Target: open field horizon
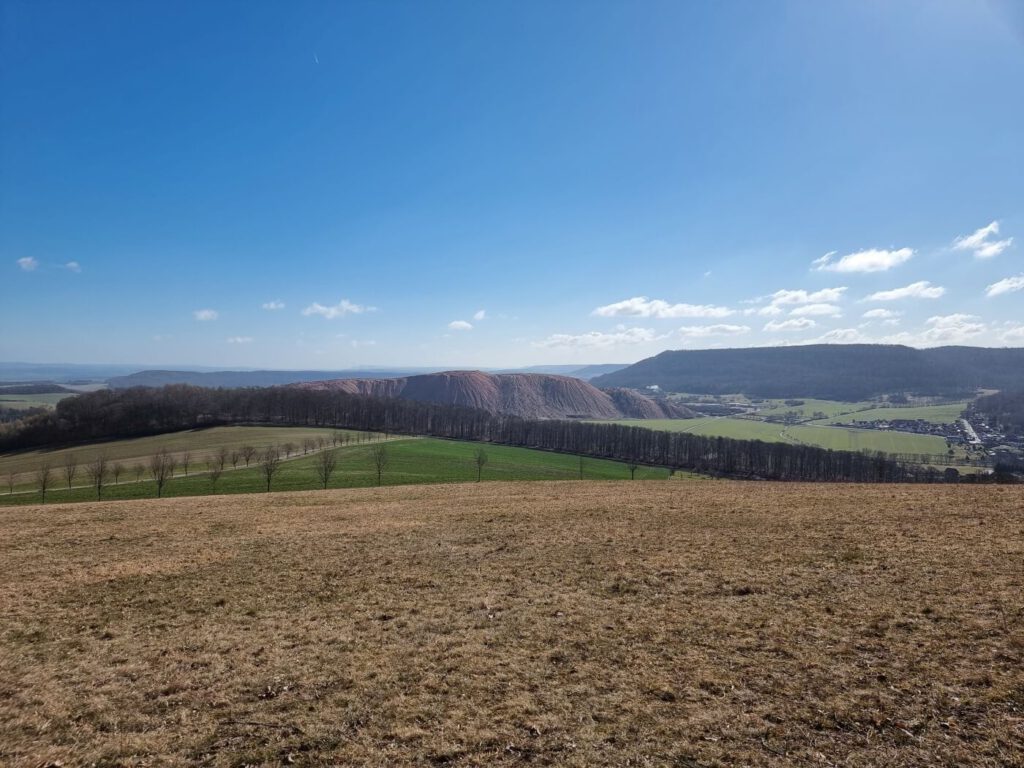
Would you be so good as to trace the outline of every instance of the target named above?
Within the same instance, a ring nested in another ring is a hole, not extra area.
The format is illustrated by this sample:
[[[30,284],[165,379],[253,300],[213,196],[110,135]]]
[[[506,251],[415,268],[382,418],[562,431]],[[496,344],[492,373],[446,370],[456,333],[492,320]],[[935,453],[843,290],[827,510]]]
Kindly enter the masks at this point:
[[[1024,537],[1020,487],[623,482],[421,486],[19,507],[0,509],[0,602],[5,606],[0,661],[0,762],[18,768],[46,763],[263,765],[366,764],[753,765],[1020,766],[1024,750]]]

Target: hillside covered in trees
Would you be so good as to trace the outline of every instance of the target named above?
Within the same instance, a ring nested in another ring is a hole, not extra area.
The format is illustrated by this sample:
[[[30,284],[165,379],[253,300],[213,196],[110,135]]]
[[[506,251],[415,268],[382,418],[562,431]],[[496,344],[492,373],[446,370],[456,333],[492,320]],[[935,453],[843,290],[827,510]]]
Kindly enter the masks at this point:
[[[983,417],[989,425],[1009,435],[1024,435],[1024,390],[1001,392],[978,398],[972,406],[972,410]]]
[[[904,393],[932,396],[968,396],[982,388],[1019,388],[1024,378],[1024,348],[939,347],[925,350],[895,345],[836,344],[736,349],[667,351],[621,370],[592,379],[594,386],[644,388],[657,385],[662,391],[716,394],[743,394],[766,397],[803,397],[855,401],[892,393]]]
[[[54,411],[38,415],[0,431],[0,452],[102,439],[114,439],[234,423],[300,426],[322,426],[495,443],[709,473],[727,477],[785,480],[864,482],[935,481],[945,476],[940,472],[880,455],[827,450],[801,445],[711,437],[613,424],[554,420],[540,421],[494,414],[478,409],[351,394],[340,391],[282,387],[261,389],[205,389],[181,384],[157,389],[102,390],[59,402]]]

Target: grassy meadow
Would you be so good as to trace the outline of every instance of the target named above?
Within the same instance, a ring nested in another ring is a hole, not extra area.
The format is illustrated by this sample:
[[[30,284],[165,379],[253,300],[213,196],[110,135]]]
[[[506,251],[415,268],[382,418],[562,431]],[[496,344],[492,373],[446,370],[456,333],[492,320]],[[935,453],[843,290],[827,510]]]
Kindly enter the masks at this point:
[[[616,423],[659,430],[686,432],[698,435],[802,444],[837,450],[858,451],[866,450],[899,453],[942,455],[948,450],[945,440],[939,437],[902,432],[873,430],[802,424],[792,425],[775,424],[750,418],[718,417],[707,417],[695,419],[683,419],[617,420],[611,423]]]
[[[477,479],[476,451],[483,447],[488,460],[480,474],[482,481],[567,480],[580,478],[580,459],[576,456],[523,448],[425,438],[392,438],[387,439],[388,465],[381,475],[382,485],[394,485],[473,482]],[[200,458],[212,454],[211,444],[277,446],[285,438],[301,444],[300,435],[311,436],[326,432],[328,437],[334,430],[293,430],[284,428],[224,427],[197,432],[177,433],[134,441],[122,441],[77,448],[83,462],[100,451],[140,457],[140,450],[183,450],[199,437],[206,449],[192,449],[193,461],[188,477],[179,472],[162,490],[167,497],[266,492],[266,479],[257,465],[226,470],[214,486]],[[328,488],[376,487],[378,479],[372,451],[380,442],[375,434],[372,441],[334,448],[338,463]],[[316,452],[304,456],[301,452],[283,463],[272,481],[272,490],[308,490],[320,487],[315,468]],[[102,492],[105,500],[150,498],[156,496],[156,484],[146,475],[137,483],[133,472],[126,471],[118,485],[108,484]],[[0,493],[0,504],[32,504],[40,500],[30,473],[40,458],[27,456],[7,456],[25,474],[15,494]],[[97,496],[81,466],[73,488],[68,490],[59,472],[47,496],[47,503],[93,501]],[[583,479],[592,480],[629,479],[630,471],[622,462],[583,458]],[[634,479],[667,479],[670,473],[664,468],[638,467]],[[694,479],[694,474],[676,472],[676,479]]]
[[[16,410],[26,410],[30,408],[45,407],[51,408],[63,399],[76,396],[72,393],[19,394],[0,394],[0,408],[4,408]]]
[[[1015,766],[1024,754],[1024,536],[1021,487],[807,485],[724,482],[476,483],[0,508],[0,648],[0,764],[13,768],[90,765],[730,766]]]
[[[920,420],[936,424],[946,424],[955,423],[962,415],[968,404],[967,400],[960,402],[937,405],[898,407],[877,407],[837,416],[824,420],[814,421],[813,424],[841,424],[856,421],[915,420]]]

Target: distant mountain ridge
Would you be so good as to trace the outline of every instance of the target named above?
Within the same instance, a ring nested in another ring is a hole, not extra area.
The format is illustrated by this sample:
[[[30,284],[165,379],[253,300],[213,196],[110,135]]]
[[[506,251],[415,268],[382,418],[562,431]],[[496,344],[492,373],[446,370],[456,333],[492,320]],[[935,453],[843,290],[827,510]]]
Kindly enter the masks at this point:
[[[354,394],[390,397],[448,405],[457,405],[478,408],[494,413],[514,415],[532,419],[594,418],[600,419],[627,418],[688,418],[694,416],[690,410],[625,389],[600,390],[579,378],[549,374],[492,374],[479,371],[449,371],[401,378],[379,379],[368,378],[342,379],[297,383],[290,386],[303,389],[341,391]]]
[[[408,367],[398,368],[335,370],[145,370],[110,377],[107,382],[111,388],[120,389],[138,386],[160,387],[170,384],[189,384],[197,386],[227,388],[277,386],[300,382],[331,380],[340,378],[353,379],[391,379],[440,372],[447,369],[434,367]],[[624,368],[627,364],[599,364],[595,365],[552,365],[496,371],[495,373],[542,373],[571,376],[575,378],[585,379]]]
[[[802,397],[854,401],[899,392],[930,396],[957,396],[970,394],[979,389],[1024,389],[1024,348],[990,348],[955,346],[920,349],[897,345],[830,344],[780,347],[666,351],[614,372],[596,377],[591,382],[598,387],[625,387],[639,389],[655,386],[662,391],[715,394],[743,394],[766,397]]]

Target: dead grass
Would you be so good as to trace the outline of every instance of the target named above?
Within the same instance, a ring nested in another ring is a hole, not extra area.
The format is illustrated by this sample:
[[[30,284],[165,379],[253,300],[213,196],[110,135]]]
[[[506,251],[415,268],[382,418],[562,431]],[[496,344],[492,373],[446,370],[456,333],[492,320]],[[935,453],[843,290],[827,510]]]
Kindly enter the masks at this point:
[[[393,488],[8,508],[0,511],[0,765],[446,765],[821,766],[1024,765],[1024,494],[1017,488],[574,482]]]

